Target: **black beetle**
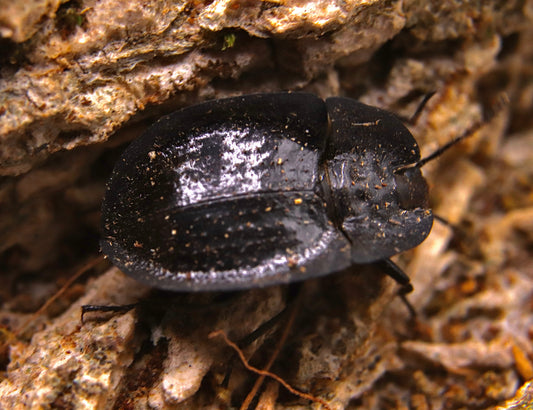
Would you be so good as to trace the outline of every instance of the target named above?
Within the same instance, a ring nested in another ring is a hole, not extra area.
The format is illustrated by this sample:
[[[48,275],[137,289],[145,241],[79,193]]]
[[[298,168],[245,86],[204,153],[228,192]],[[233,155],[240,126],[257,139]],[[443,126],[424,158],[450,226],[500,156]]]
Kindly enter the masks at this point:
[[[306,93],[274,93],[250,95],[210,101],[183,109],[162,118],[128,147],[116,165],[108,183],[102,209],[104,238],[101,242],[102,250],[116,266],[136,279],[157,288],[180,291],[233,290],[298,281],[343,270],[353,264],[390,263],[387,258],[416,246],[426,238],[432,228],[433,216],[428,207],[428,188],[417,164],[420,160],[419,147],[410,132],[394,114],[350,99],[337,97],[324,100]],[[403,284],[410,286],[408,278],[402,272],[390,275]]]

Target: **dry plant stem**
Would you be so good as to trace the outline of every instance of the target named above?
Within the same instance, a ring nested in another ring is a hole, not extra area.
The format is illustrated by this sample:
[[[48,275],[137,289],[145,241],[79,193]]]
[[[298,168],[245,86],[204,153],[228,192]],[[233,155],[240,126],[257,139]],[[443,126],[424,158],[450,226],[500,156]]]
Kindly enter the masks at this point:
[[[15,337],[17,337],[24,332],[29,325],[40,315],[44,313],[49,306],[56,300],[78,279],[85,273],[95,267],[99,263],[104,260],[104,256],[99,256],[90,260],[79,269],[67,282],[34,313],[21,327],[14,332]]]
[[[298,292],[298,296],[290,308],[290,314],[281,336],[278,342],[275,350],[263,370],[268,372],[278,356],[292,328],[301,299],[302,292]],[[247,410],[262,384],[266,376],[262,375],[255,382],[253,387],[245,399],[241,406],[240,410]]]
[[[319,403],[329,410],[332,410],[330,406],[323,400],[319,398],[303,392],[296,390],[281,378],[277,375],[267,371],[256,368],[250,365],[239,347],[227,337],[226,333],[222,330],[218,330],[210,333],[207,337],[212,338],[219,336],[222,336],[226,344],[235,350],[244,366],[250,371],[262,376],[269,377],[275,380],[293,394],[305,399],[315,402]]]

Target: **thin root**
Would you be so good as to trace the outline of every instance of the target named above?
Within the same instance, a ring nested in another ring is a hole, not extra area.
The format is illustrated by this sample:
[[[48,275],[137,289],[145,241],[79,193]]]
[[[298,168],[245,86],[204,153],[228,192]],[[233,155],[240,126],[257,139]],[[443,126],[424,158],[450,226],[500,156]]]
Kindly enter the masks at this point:
[[[52,303],[56,300],[78,279],[84,274],[93,268],[99,263],[103,261],[103,257],[101,255],[90,260],[79,269],[62,287],[39,308],[21,327],[14,332],[15,336],[21,335],[26,329],[37,317],[45,312]]]
[[[273,373],[263,370],[254,367],[249,364],[240,348],[233,342],[227,337],[226,333],[222,330],[216,330],[218,331],[211,332],[208,337],[211,339],[218,336],[222,336],[226,344],[235,350],[244,366],[250,371],[262,376],[269,377],[275,380],[279,383],[286,389],[293,394],[302,398],[315,402],[319,403],[327,409],[332,410],[330,406],[323,400],[319,398],[303,392],[299,391],[292,387],[280,377]]]

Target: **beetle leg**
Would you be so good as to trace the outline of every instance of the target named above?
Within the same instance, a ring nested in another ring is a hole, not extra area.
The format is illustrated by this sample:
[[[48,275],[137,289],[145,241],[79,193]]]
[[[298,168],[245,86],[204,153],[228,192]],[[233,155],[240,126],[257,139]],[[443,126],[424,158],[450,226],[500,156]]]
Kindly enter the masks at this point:
[[[408,300],[406,296],[409,293],[413,291],[413,287],[408,276],[402,269],[389,259],[385,259],[375,263],[382,271],[396,281],[401,287],[398,294],[409,311],[412,318],[416,317],[416,312],[413,306]]]
[[[99,305],[83,305],[81,308],[81,322],[84,323],[84,315],[89,312],[110,312],[125,313],[129,311],[138,306],[138,302],[134,304],[122,305],[107,306]]]
[[[466,236],[466,232],[464,230],[460,225],[452,223],[447,219],[441,216],[434,213],[433,214],[434,219],[450,229],[451,229],[452,232],[455,240],[457,238],[460,240]]]

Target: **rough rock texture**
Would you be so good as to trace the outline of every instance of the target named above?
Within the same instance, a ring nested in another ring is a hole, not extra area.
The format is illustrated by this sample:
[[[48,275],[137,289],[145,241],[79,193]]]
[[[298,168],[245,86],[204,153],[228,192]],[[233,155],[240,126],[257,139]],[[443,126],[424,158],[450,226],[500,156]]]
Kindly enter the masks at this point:
[[[296,1],[70,1],[0,2],[0,271],[4,285],[0,290],[2,333],[0,399],[1,408],[227,408],[241,404],[255,380],[219,338],[209,339],[210,332],[222,328],[237,342],[284,309],[287,287],[274,287],[235,294],[171,295],[145,289],[112,268],[99,266],[73,285],[41,315],[27,324],[27,320],[89,257],[98,254],[99,206],[111,167],[123,147],[159,115],[205,99],[260,91],[305,90],[323,96],[344,95],[409,116],[426,92],[437,91],[412,131],[426,155],[485,116],[504,91],[510,102],[474,136],[425,167],[435,212],[456,226],[455,230],[437,221],[429,238],[420,247],[395,259],[411,277],[416,290],[408,297],[419,314],[415,322],[395,295],[396,285],[369,266],[306,283],[292,331],[272,369],[295,387],[326,400],[331,408],[386,409],[522,408],[532,406],[530,381],[533,377],[533,260],[533,90],[532,1]],[[257,408],[309,408],[310,404],[267,379],[256,403]],[[283,320],[243,350],[254,366],[263,367],[275,347]],[[125,304],[142,301],[136,309],[120,314],[91,313],[80,323],[81,304]]]

